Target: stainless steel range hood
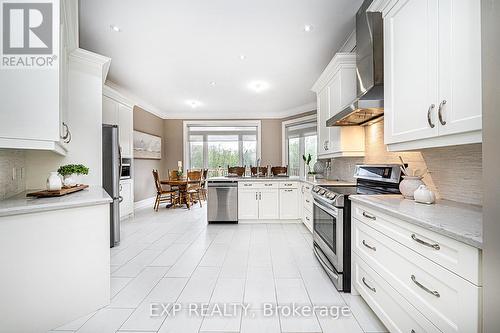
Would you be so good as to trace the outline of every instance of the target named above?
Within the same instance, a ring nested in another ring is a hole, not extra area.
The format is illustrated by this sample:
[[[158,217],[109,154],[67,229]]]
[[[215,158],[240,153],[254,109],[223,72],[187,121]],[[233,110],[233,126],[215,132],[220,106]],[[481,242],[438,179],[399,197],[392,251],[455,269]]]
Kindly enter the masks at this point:
[[[363,4],[356,14],[356,45],[357,67],[357,98],[350,104],[337,114],[327,121],[327,126],[354,126],[368,124],[383,116],[384,110],[384,97],[383,36],[383,27],[382,14],[379,12],[366,12],[373,0],[365,0]]]

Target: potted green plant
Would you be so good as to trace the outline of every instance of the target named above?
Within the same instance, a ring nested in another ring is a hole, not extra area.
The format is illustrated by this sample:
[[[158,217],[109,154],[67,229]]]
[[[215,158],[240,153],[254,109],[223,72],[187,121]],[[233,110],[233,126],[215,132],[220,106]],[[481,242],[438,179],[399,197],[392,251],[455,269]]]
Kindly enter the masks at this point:
[[[309,165],[312,159],[312,158],[311,154],[308,154],[307,157],[304,155],[302,155],[303,160],[305,164],[304,172],[304,176],[306,179],[309,173],[310,175],[310,167]]]
[[[63,182],[64,186],[69,187],[73,187],[77,185],[76,175],[88,175],[89,169],[89,168],[81,164],[68,164],[60,167],[57,172],[64,178]]]

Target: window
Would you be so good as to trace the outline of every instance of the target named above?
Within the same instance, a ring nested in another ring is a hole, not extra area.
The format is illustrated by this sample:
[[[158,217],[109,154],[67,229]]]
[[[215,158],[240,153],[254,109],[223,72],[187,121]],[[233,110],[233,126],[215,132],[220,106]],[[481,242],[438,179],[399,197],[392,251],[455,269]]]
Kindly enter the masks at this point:
[[[255,166],[260,155],[260,148],[259,144],[260,132],[260,122],[252,121],[233,121],[229,122],[217,121],[198,122],[184,121],[185,145],[185,160],[186,168],[193,169],[209,169],[210,175],[215,175],[220,167],[226,172],[228,166]]]
[[[317,160],[317,130],[316,117],[312,116],[286,122],[283,123],[284,137],[284,159],[288,166],[290,175],[297,176],[303,175],[306,167],[302,157],[304,155],[307,157],[310,153],[312,158],[310,164],[311,171]]]

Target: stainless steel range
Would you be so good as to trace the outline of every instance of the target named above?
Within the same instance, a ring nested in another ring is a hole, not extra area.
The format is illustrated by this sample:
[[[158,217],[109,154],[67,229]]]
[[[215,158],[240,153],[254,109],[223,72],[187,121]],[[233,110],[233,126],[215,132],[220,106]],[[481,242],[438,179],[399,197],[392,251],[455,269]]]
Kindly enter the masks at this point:
[[[368,195],[373,194],[399,194],[399,185],[401,178],[400,165],[358,165],[355,170],[356,186],[315,186],[312,191],[314,200],[313,227],[314,253],[336,287],[339,291],[350,292],[351,244],[351,208],[349,195],[354,194]]]

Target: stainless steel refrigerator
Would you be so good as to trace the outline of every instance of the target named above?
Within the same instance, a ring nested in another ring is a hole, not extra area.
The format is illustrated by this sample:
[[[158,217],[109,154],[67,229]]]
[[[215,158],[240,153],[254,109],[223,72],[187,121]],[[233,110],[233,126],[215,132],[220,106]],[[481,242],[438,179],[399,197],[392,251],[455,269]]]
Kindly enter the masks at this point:
[[[113,201],[110,205],[110,247],[113,247],[119,244],[120,240],[120,210],[119,206],[122,199],[119,192],[121,169],[121,149],[119,145],[119,126],[103,124],[102,127],[102,139],[103,187],[110,196],[112,197]]]

